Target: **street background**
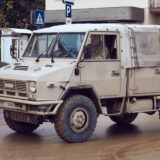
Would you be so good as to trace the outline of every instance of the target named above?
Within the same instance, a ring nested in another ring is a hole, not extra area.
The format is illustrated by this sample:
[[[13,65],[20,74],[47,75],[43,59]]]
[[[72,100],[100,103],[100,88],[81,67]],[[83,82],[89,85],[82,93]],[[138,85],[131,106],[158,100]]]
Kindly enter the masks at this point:
[[[140,114],[133,124],[124,126],[119,126],[115,124],[107,117],[101,116],[99,117],[96,129],[93,135],[89,141],[83,143],[79,143],[73,144],[62,141],[57,135],[54,129],[54,125],[49,123],[44,124],[39,127],[33,134],[27,135],[17,134],[10,129],[6,126],[1,118],[0,141],[0,160],[159,160],[160,154],[160,122],[158,118],[158,114],[151,116],[144,114]]]

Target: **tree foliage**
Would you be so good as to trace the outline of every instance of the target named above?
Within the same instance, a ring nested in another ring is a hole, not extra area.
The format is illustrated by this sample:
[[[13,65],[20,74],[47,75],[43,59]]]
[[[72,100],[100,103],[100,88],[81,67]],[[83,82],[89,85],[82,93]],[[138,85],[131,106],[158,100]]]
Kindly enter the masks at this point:
[[[44,10],[45,0],[0,0],[0,27],[9,27],[26,28],[30,28],[32,27],[30,23],[30,11],[33,10],[37,9]]]

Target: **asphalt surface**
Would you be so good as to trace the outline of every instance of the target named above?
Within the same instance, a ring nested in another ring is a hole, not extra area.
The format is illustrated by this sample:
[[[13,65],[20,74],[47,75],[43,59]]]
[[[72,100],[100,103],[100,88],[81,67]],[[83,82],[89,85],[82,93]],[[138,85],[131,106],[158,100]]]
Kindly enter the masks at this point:
[[[115,124],[107,117],[101,116],[99,117],[96,129],[93,135],[90,140],[84,143],[70,144],[63,141],[58,137],[54,129],[53,124],[47,123],[42,125],[32,134],[28,135],[16,134],[6,126],[4,122],[1,118],[1,111],[0,114],[1,126],[0,133],[0,160],[160,160],[160,123],[159,118],[157,114],[151,116],[144,114],[140,114],[133,124],[125,126],[119,126]]]

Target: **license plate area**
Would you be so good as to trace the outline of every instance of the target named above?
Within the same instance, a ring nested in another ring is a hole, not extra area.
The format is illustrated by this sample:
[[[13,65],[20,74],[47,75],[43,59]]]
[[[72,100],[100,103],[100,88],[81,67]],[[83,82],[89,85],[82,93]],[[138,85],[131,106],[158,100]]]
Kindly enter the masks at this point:
[[[4,102],[4,107],[11,108],[15,108],[15,103],[11,102]]]

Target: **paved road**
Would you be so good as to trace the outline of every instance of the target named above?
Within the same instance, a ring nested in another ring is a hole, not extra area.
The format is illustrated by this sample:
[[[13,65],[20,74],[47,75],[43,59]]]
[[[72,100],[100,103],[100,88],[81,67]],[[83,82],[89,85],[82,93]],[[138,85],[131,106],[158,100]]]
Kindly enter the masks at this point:
[[[40,126],[33,134],[29,135],[23,135],[15,133],[6,126],[2,124],[0,131],[0,160],[160,160],[160,122],[158,118],[158,114],[151,116],[145,114],[141,114],[132,125],[124,126],[119,126],[115,124],[110,120],[106,117],[100,116],[98,120],[97,127],[92,137],[88,142],[76,144],[71,144],[63,142],[57,135],[52,124],[48,123]]]

